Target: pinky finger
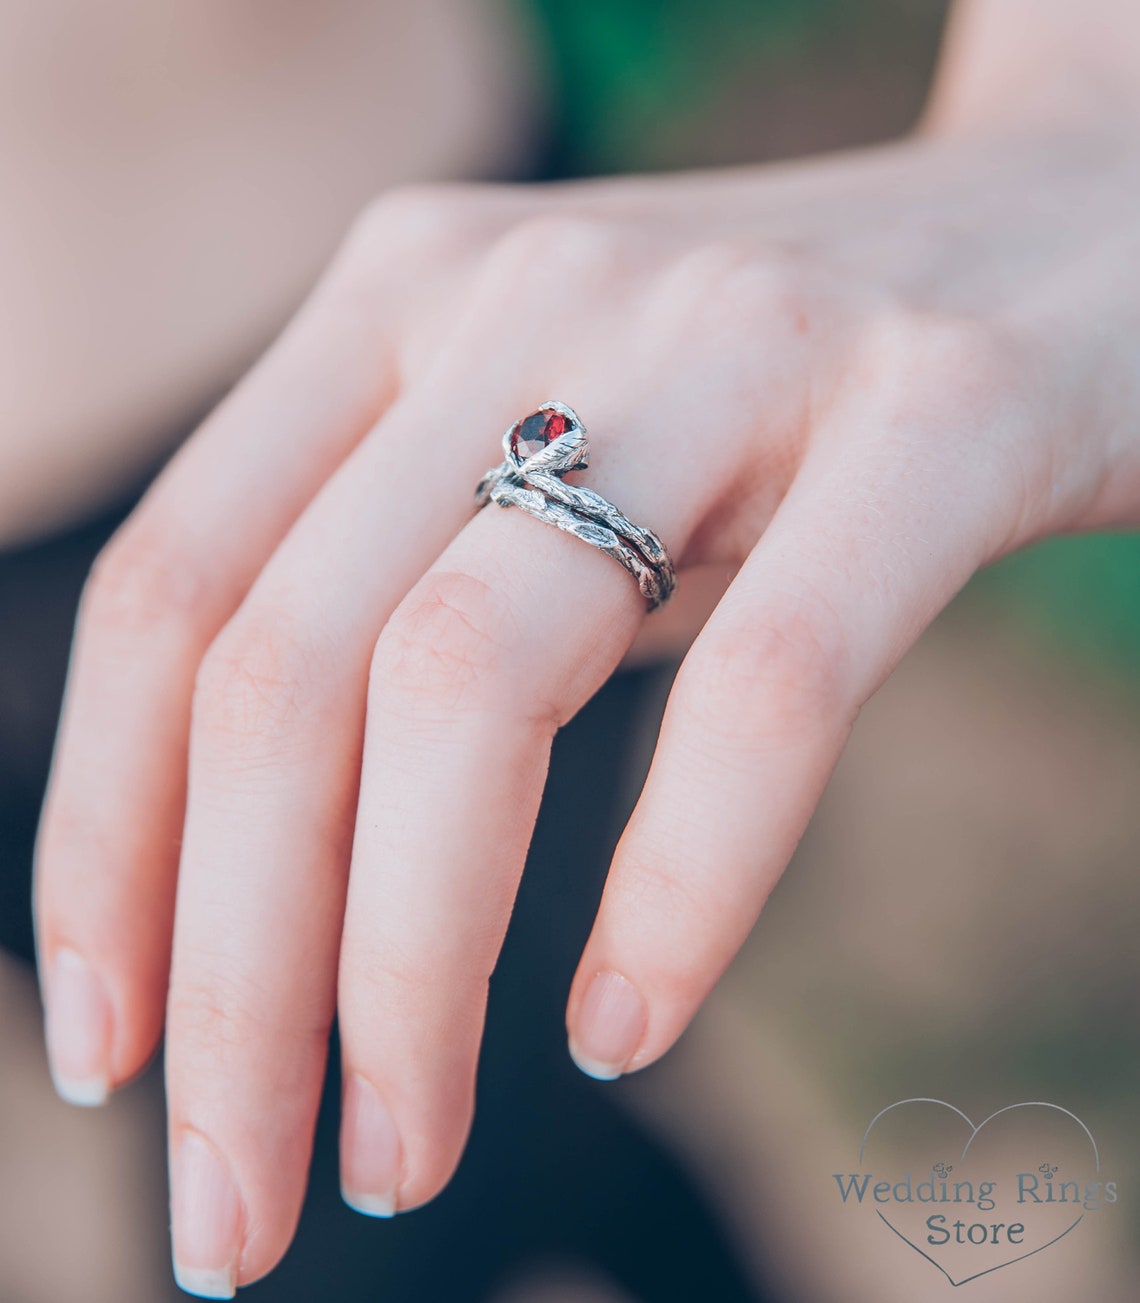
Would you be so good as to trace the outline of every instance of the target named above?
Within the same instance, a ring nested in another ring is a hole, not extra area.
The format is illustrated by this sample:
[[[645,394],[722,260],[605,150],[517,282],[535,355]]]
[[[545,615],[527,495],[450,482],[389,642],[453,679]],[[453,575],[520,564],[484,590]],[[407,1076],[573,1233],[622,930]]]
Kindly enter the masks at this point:
[[[867,464],[860,473],[833,463],[803,466],[794,487],[690,650],[674,682],[650,774],[615,855],[599,912],[572,988],[567,1015],[571,1052],[582,1071],[605,1080],[646,1065],[672,1046],[745,939],[808,823],[861,707],[920,632],[984,558],[985,506],[948,521],[933,508],[873,503],[885,484]]]

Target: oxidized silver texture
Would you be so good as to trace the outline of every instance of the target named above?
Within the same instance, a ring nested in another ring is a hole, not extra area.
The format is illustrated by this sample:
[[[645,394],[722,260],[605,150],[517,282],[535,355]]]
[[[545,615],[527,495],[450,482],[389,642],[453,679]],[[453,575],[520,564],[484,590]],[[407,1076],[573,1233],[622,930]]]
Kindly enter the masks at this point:
[[[503,436],[504,461],[484,474],[474,492],[479,508],[492,501],[503,507],[514,506],[571,534],[614,557],[634,576],[651,612],[670,598],[677,582],[674,564],[662,540],[652,531],[633,524],[611,502],[589,488],[566,484],[561,477],[568,472],[589,466],[587,432],[574,411],[566,405],[553,401],[542,404],[536,411],[562,413],[572,424],[565,432],[525,459],[519,457],[512,444],[512,434],[532,413],[514,423]]]

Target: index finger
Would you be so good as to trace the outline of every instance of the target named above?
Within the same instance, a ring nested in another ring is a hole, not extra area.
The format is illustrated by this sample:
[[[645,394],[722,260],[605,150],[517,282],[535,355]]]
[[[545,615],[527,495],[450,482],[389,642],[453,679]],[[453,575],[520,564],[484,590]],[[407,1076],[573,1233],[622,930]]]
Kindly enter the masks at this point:
[[[309,497],[380,415],[391,396],[395,376],[382,322],[345,305],[342,282],[335,276],[321,287],[261,362],[178,454],[98,560],[83,596],[53,767],[36,852],[35,909],[51,1068],[58,1092],[73,1103],[95,1104],[143,1067],[158,1041],[164,1014],[193,682],[201,657]]]

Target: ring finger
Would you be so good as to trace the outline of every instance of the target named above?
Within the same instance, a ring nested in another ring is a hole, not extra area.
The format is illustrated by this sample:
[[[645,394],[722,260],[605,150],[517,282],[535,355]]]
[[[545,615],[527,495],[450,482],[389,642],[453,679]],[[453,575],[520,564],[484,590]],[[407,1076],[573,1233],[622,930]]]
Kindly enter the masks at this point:
[[[372,659],[361,787],[340,959],[339,1008],[345,1091],[341,1146],[342,1182],[347,1200],[362,1211],[382,1216],[421,1204],[443,1187],[459,1158],[471,1119],[475,1072],[488,980],[496,962],[542,795],[553,735],[610,676],[636,634],[647,607],[632,578],[606,555],[521,513],[489,507],[468,524],[400,604],[379,637]],[[636,522],[652,521],[673,550],[691,529],[697,504],[683,472],[663,482],[626,474],[610,496],[605,473],[590,478]],[[617,420],[597,401],[602,431],[621,430],[623,450],[648,446],[646,417]]]

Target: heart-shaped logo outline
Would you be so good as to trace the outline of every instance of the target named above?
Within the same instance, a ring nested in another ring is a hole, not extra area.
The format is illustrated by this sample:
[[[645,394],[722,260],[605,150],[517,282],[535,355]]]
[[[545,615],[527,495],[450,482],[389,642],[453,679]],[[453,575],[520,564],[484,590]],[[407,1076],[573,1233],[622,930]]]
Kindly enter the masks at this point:
[[[959,1161],[964,1162],[975,1139],[985,1126],[999,1116],[1014,1110],[1031,1107],[1052,1109],[1063,1114],[1075,1122],[1086,1134],[1093,1151],[1096,1175],[1100,1172],[1099,1149],[1089,1127],[1075,1114],[1061,1106],[1041,1101],[1028,1101],[1006,1106],[992,1113],[977,1125],[961,1110],[943,1100],[917,1097],[898,1101],[881,1110],[870,1122],[860,1145],[858,1165],[862,1168],[867,1142],[876,1124],[890,1111],[911,1104],[936,1104],[949,1110],[961,1118],[972,1129]],[[889,1229],[922,1257],[941,1272],[953,1287],[959,1287],[999,1270],[1025,1260],[1051,1247],[1075,1229],[1084,1219],[1084,1212],[1063,1231],[1045,1244],[1017,1257],[983,1270],[961,1280],[954,1280],[945,1267],[906,1236],[880,1211],[876,1209],[876,1214]]]

